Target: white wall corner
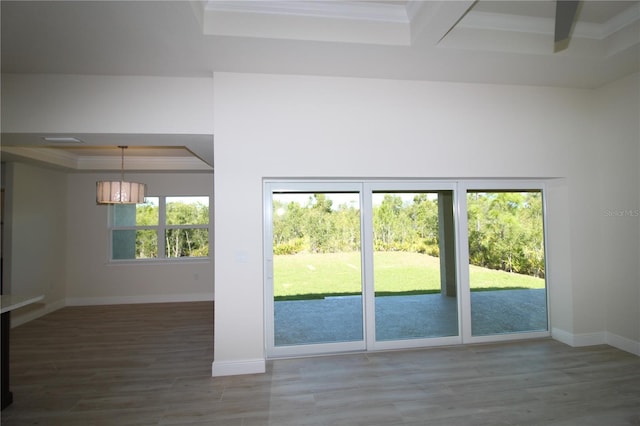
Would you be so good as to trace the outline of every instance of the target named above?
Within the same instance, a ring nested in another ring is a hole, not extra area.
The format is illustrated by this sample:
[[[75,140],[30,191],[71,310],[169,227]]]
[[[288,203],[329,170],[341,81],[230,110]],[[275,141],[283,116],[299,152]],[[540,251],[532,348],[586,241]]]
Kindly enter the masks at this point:
[[[606,338],[606,343],[614,347],[633,354],[639,356],[640,356],[640,341],[635,341],[606,331],[605,340]]]
[[[266,372],[266,363],[265,359],[246,359],[248,360],[226,361],[214,361],[212,364],[212,377],[251,374],[260,374]]]

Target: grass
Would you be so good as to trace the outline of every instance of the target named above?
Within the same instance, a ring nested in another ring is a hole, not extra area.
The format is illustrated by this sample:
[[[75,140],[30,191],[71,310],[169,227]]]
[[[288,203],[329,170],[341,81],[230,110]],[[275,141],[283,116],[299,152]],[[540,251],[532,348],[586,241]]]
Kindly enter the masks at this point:
[[[355,252],[347,253],[278,255],[274,257],[274,295],[277,300],[308,299],[332,296],[359,294],[361,285],[360,254]],[[417,253],[401,252],[375,252],[374,259],[376,295],[424,294],[440,292],[440,262],[439,258]],[[546,282],[542,279],[508,272],[492,270],[470,265],[470,281],[472,291],[482,291],[504,289],[521,289],[544,288]]]

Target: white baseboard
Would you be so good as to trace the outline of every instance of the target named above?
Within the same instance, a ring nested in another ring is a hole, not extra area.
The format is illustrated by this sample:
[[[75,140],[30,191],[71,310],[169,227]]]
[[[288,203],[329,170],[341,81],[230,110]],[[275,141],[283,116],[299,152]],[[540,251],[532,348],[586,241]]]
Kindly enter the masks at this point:
[[[189,294],[155,295],[133,296],[120,296],[98,297],[70,298],[66,299],[66,306],[87,306],[100,305],[123,304],[161,303],[182,302],[214,301],[213,293],[202,293],[200,294]]]
[[[606,332],[606,343],[612,346],[635,355],[640,356],[640,342],[629,339],[612,333]]]
[[[585,333],[579,334],[573,334],[561,329],[554,328],[552,331],[552,338],[573,347],[579,347],[606,344],[635,355],[640,356],[640,342],[630,339],[608,332]]]
[[[606,344],[606,339],[605,332],[587,333],[575,334],[556,328],[552,328],[552,338],[573,347],[591,346],[595,345]]]
[[[212,364],[212,376],[214,377],[249,374],[260,374],[266,372],[266,363],[265,359],[247,359],[249,360],[227,361],[214,361]]]

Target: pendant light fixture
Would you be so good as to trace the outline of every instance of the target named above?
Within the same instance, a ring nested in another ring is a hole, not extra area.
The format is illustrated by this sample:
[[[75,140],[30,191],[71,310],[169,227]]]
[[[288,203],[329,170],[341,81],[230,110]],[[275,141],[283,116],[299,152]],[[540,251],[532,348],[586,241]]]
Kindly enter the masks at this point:
[[[97,204],[133,204],[144,203],[146,187],[144,183],[128,182],[124,180],[124,151],[128,146],[118,146],[121,150],[121,177],[119,181],[98,181],[96,185],[96,198]]]

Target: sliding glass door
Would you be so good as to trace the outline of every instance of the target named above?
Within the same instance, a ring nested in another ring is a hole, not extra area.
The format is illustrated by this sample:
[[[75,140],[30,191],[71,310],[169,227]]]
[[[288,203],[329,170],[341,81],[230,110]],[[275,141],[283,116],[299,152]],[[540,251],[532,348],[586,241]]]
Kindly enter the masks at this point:
[[[271,251],[272,284],[269,289],[272,320],[271,352],[286,355],[364,349],[364,316],[361,241],[360,185],[345,184],[310,185],[306,184],[272,188],[269,193],[271,238],[266,249]]]
[[[375,309],[375,348],[394,348],[429,344],[419,340],[459,336],[457,285],[453,190],[376,190],[372,190],[373,278]]]
[[[394,349],[508,339],[522,333],[535,337],[549,335],[545,262],[542,188],[509,182],[486,189],[472,182],[366,181],[285,181],[265,182],[264,201],[266,346],[269,357],[306,355],[337,352]]]

